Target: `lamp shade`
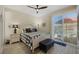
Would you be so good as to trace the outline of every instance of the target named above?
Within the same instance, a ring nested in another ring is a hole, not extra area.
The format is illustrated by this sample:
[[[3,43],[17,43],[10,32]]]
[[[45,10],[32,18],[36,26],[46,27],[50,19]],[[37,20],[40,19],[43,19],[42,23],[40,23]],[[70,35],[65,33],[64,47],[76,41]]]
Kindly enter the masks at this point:
[[[13,25],[12,28],[18,28],[18,25]]]

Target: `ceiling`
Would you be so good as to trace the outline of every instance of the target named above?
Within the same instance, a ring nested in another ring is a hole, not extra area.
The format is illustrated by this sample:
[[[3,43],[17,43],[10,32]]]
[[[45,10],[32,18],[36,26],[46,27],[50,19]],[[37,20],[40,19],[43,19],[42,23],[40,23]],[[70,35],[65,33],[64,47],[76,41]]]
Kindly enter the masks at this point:
[[[39,10],[39,13],[37,14],[35,9],[33,9],[26,6],[28,5],[6,5],[3,7],[9,8],[13,10],[14,10],[24,13],[29,14],[35,16],[42,16],[47,14],[58,10],[64,8],[69,6],[67,5],[45,5],[48,6],[48,8]],[[34,5],[29,5],[35,7],[37,6]],[[39,5],[39,7],[44,6],[44,5]]]

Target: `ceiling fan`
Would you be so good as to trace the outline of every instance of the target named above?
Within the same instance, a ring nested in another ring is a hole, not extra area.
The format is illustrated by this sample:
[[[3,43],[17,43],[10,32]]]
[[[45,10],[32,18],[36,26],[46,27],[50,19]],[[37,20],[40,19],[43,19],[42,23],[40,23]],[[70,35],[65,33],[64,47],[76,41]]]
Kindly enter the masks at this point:
[[[48,6],[39,7],[39,5],[36,5],[36,7],[29,6],[27,7],[32,8],[36,10],[36,12],[37,14],[39,10],[42,9],[46,9]]]

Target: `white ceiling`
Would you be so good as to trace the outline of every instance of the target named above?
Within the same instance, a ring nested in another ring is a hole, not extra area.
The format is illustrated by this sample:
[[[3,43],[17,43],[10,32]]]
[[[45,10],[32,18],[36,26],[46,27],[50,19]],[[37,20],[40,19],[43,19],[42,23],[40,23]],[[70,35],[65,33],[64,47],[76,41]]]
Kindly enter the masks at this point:
[[[68,7],[68,5],[48,5],[47,4],[48,8],[39,10],[39,13],[37,14],[35,9],[33,9],[26,6],[28,5],[5,5],[4,7],[12,9],[23,13],[29,14],[35,16],[42,16],[55,11],[63,8]],[[38,7],[43,6],[45,5],[41,5]],[[30,5],[34,7],[36,6],[32,5]]]

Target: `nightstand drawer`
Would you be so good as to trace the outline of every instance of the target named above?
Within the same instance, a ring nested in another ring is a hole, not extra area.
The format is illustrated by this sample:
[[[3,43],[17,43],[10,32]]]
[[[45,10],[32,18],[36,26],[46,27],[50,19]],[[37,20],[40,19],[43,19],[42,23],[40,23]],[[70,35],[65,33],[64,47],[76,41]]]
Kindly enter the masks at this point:
[[[10,43],[14,43],[15,42],[20,41],[20,35],[18,34],[11,34],[11,38]]]

